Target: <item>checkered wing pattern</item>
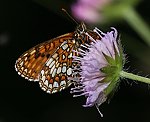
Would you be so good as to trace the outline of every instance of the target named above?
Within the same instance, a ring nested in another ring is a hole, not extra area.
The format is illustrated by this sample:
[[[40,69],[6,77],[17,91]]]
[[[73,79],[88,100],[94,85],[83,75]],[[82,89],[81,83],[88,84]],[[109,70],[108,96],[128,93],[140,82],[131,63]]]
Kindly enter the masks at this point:
[[[72,63],[72,57],[74,54],[72,51],[73,48],[75,48],[75,41],[73,38],[73,34],[75,33],[70,33],[66,34],[56,38],[40,44],[34,47],[27,51],[21,56],[20,56],[16,62],[15,67],[15,68],[19,75],[30,81],[39,81],[40,86],[43,90],[48,92],[49,93],[54,93],[63,89],[69,86],[72,83],[67,78],[72,75],[72,71],[71,67]]]
[[[72,76],[72,56],[76,53],[71,50],[75,50],[75,43],[74,44],[75,40],[73,39],[66,39],[56,50],[52,56],[51,56],[43,67],[40,74],[40,81],[39,83],[42,89],[47,92],[50,93],[54,93],[63,89],[67,87],[69,87],[72,82],[67,78]]]

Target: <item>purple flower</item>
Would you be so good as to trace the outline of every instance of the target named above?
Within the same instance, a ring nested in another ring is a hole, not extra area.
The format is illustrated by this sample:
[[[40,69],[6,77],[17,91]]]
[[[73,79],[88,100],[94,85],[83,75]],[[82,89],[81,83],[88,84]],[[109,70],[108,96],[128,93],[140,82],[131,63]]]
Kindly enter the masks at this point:
[[[79,20],[83,21],[83,20],[87,22],[88,23],[95,23],[102,20],[103,18],[104,17],[100,14],[99,13],[100,9],[101,11],[102,9],[105,5],[111,1],[112,0],[78,0],[78,2],[72,5],[74,6],[71,7],[72,11],[72,12],[74,16],[75,17]]]
[[[122,54],[119,47],[118,48],[117,40],[117,36],[118,36],[117,32],[115,28],[112,28],[112,31],[105,33],[101,32],[98,28],[96,28],[92,31],[94,32],[102,39],[100,40],[95,40],[89,35],[91,34],[85,33],[85,34],[89,36],[89,38],[92,42],[90,45],[86,44],[85,45],[81,45],[81,47],[78,52],[79,56],[74,56],[73,62],[74,62],[78,63],[79,67],[74,67],[73,72],[74,72],[74,76],[73,80],[77,83],[76,87],[71,89],[71,93],[75,93],[77,94],[73,96],[76,97],[84,95],[86,98],[86,104],[82,106],[86,107],[90,107],[95,105],[98,108],[102,103],[106,101],[108,94],[113,91],[115,85],[114,84],[118,83],[119,75],[119,73],[122,69],[122,64],[123,66],[122,59]],[[83,47],[87,49],[88,50],[83,50],[82,46]],[[100,112],[101,116],[103,115]]]
[[[74,17],[78,19],[79,20],[83,20],[87,22],[88,23],[95,23],[101,18],[98,12],[94,9],[89,6],[87,6],[83,4],[84,5],[80,4],[77,3],[76,5],[72,6],[72,10]]]

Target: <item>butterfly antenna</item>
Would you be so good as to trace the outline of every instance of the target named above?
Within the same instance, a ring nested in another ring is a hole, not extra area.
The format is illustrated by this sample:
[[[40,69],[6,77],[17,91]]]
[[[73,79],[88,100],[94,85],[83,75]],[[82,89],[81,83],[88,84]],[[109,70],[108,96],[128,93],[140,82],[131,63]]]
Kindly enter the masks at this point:
[[[78,26],[80,24],[67,12],[66,9],[62,8],[62,11],[66,13],[69,17],[70,19],[74,21]]]

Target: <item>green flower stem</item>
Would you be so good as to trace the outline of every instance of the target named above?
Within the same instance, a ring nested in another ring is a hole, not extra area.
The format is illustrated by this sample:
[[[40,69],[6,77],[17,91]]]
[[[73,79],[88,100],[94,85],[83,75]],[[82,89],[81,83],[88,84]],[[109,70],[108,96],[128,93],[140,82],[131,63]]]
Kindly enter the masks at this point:
[[[129,7],[128,8],[124,10],[123,15],[124,18],[130,25],[141,37],[150,47],[150,28],[138,14],[133,8]]]
[[[149,84],[150,84],[150,79],[145,77],[140,76],[130,73],[123,71],[121,71],[120,74],[121,77],[130,79],[142,82]]]

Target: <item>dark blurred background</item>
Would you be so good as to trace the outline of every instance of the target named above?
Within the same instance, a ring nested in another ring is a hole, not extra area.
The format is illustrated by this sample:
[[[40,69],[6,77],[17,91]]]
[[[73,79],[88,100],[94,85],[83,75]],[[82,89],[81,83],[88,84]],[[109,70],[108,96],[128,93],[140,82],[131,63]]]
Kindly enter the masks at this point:
[[[107,122],[111,121],[120,122],[130,122],[134,121],[139,122],[150,122],[150,91],[148,85],[143,83],[138,83],[133,81],[127,80],[122,81],[117,92],[116,93],[109,104],[105,103],[99,108],[105,116],[101,118],[95,107],[89,108],[83,108],[82,106],[85,102],[85,97],[73,98],[72,95],[68,92],[70,92],[70,88],[67,89],[59,93],[53,94],[51,95],[46,93],[41,90],[38,83],[30,82],[19,76],[15,70],[14,66],[15,62],[20,55],[25,51],[39,43],[66,33],[74,31],[77,25],[65,15],[61,10],[62,7],[67,9],[69,12],[70,6],[74,1],[68,0],[49,0],[50,4],[40,4],[38,0],[11,0],[0,0],[0,122],[53,122],[51,121],[60,122]],[[132,29],[126,22],[122,21],[119,23],[114,23],[110,26],[116,27],[121,34],[121,38],[127,58],[127,62],[125,66],[131,72],[137,73],[143,76],[150,74],[150,49],[142,40]],[[149,12],[150,8],[150,2],[147,0],[142,0],[136,9],[146,22],[150,25],[150,16]],[[109,29],[107,24],[105,28]]]

